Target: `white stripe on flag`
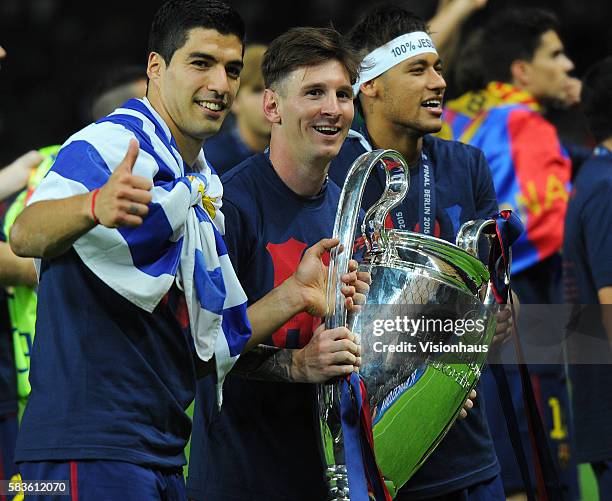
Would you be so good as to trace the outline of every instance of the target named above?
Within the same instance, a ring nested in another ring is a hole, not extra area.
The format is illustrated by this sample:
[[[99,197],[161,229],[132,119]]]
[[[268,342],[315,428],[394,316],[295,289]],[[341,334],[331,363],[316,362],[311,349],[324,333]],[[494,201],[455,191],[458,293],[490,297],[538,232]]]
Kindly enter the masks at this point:
[[[51,170],[40,185],[34,192],[28,202],[28,205],[44,200],[55,200],[69,197],[70,196],[88,193],[88,189],[83,184],[63,177]]]
[[[220,262],[226,286],[226,297],[224,303],[224,309],[235,307],[246,302],[247,298],[242,288],[238,282],[237,278],[232,282],[231,275],[236,276],[232,273],[228,273],[228,271],[233,269],[229,256],[227,254],[218,258]]]
[[[111,116],[118,113],[135,117],[142,121],[144,125],[144,131],[148,136],[151,144],[155,152],[173,171],[176,177],[184,176],[183,167],[183,163],[179,153],[173,148],[171,152],[167,148],[155,133],[155,124],[152,122],[144,115],[138,111],[124,108],[120,108],[110,115]]]

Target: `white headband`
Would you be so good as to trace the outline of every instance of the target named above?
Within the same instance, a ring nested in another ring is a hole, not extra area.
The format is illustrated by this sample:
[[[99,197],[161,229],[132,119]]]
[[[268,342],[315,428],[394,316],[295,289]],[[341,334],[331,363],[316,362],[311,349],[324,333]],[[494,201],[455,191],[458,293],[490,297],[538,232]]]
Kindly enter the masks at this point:
[[[426,33],[420,31],[402,35],[369,53],[362,62],[362,70],[357,81],[353,86],[354,96],[358,96],[360,85],[377,77],[396,65],[419,54],[428,53],[438,54],[430,36]]]

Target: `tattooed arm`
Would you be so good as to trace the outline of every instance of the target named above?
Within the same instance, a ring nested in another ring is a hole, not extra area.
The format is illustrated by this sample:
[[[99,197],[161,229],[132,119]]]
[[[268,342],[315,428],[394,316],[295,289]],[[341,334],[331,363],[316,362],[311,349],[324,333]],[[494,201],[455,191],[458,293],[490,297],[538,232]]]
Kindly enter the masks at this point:
[[[229,374],[253,380],[281,382],[298,382],[294,377],[293,363],[294,352],[300,350],[282,349],[265,345],[257,345],[248,352],[241,355]],[[196,372],[198,379],[209,375],[215,372],[214,358],[208,362],[204,362],[196,356]]]
[[[322,325],[314,333],[309,343],[303,349],[281,349],[264,345],[258,345],[248,352],[241,355],[231,372],[249,379],[265,381],[323,383],[334,377],[349,374],[360,365],[360,349],[353,334],[345,327],[327,330]],[[214,372],[214,363],[204,363],[198,360],[196,366],[198,378]]]
[[[357,343],[355,335],[344,327],[328,330],[322,325],[314,333],[308,344],[303,349],[289,350],[279,350],[272,355],[268,352],[266,359],[260,358],[260,363],[246,375],[250,378],[275,381],[319,383],[323,383],[335,377],[350,374],[360,365],[360,347]],[[261,357],[265,357],[266,352],[259,352]],[[248,366],[253,368],[253,364]]]
[[[250,379],[262,381],[291,382],[298,382],[294,377],[293,363],[294,352],[300,350],[280,349],[275,347],[263,345],[258,345],[250,351],[240,356],[231,373]]]

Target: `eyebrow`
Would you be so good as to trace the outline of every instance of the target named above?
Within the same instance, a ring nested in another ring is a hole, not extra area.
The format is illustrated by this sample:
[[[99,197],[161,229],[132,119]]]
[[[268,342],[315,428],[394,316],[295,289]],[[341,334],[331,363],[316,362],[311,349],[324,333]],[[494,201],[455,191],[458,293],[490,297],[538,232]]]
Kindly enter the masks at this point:
[[[410,67],[420,65],[427,65],[429,64],[427,60],[423,59],[418,59],[414,61],[412,61],[407,65]]]
[[[411,61],[407,66],[411,67],[419,65],[423,65],[427,66],[430,64],[428,60],[422,58],[414,61]],[[431,65],[435,67],[443,64],[442,60],[443,59],[439,58]]]
[[[191,60],[192,59],[204,59],[213,62],[217,63],[218,59],[208,53],[195,51],[188,54],[187,59]],[[226,63],[226,66],[235,66],[242,71],[243,65],[243,60],[231,60]]]
[[[306,91],[319,88],[323,88],[328,87],[327,85],[321,82],[316,82],[304,86],[302,87],[302,91]],[[352,87],[349,85],[344,85],[340,87],[336,90],[343,91],[344,91],[352,93]]]

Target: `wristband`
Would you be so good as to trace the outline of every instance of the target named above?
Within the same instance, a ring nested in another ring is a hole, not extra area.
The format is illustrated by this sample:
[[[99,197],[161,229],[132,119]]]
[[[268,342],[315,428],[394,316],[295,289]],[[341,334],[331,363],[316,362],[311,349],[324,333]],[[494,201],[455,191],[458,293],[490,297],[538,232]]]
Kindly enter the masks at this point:
[[[91,206],[91,214],[95,225],[99,225],[99,220],[96,215],[95,212],[95,206],[96,198],[100,190],[100,188],[96,188],[92,193]]]

